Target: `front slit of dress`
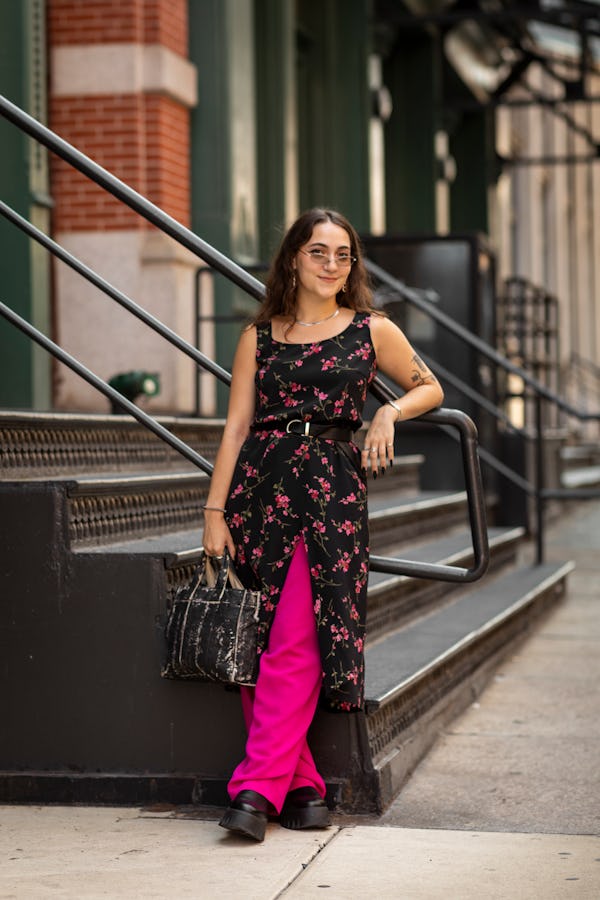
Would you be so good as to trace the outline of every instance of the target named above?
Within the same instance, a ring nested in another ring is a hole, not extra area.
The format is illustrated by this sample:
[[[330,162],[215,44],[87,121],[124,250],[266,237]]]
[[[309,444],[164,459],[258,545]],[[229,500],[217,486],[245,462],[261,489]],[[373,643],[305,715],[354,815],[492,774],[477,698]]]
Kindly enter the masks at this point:
[[[322,679],[322,668],[313,605],[312,585],[307,552],[303,538],[299,536],[293,554],[270,631],[268,645],[261,657],[258,680],[255,688],[242,687],[242,705],[248,734],[245,757],[235,770],[228,785],[228,791],[232,799],[242,790],[255,790],[267,799],[279,813],[287,793],[299,787],[313,786],[321,796],[325,797],[325,785],[317,769],[308,745],[306,736],[318,703]]]

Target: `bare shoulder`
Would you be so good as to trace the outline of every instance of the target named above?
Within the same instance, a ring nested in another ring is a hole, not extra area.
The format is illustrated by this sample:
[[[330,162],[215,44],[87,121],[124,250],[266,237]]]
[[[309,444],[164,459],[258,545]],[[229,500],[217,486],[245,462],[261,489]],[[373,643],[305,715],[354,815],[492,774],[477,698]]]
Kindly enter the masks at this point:
[[[402,331],[389,317],[379,314],[375,311],[371,314],[370,323],[370,329],[373,342],[376,352],[378,348],[388,344],[407,341]]]

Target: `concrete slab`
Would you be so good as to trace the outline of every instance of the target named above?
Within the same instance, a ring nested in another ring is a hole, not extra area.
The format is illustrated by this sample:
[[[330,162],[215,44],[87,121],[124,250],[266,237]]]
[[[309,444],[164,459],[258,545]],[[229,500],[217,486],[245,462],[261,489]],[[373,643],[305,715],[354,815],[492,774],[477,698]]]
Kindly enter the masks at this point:
[[[596,900],[600,894],[600,842],[597,838],[561,836],[456,832],[359,826],[342,830],[282,896],[286,900],[314,900],[321,897],[331,900],[346,900],[350,897],[376,898],[383,900],[496,900],[515,898],[522,900]]]
[[[600,835],[600,695],[597,688],[600,678],[600,617],[598,613],[600,578],[596,570],[600,556],[600,503],[574,516],[566,517],[552,532],[552,553],[558,558],[575,557],[577,568],[569,577],[567,598],[541,624],[534,634],[503,662],[481,698],[448,727],[426,759],[418,767],[380,823],[406,827]]]
[[[320,832],[291,832],[275,824],[269,825],[265,843],[258,844],[230,834],[211,822],[168,816],[141,815],[137,809],[121,808],[45,807],[11,806],[0,809],[0,899],[5,900],[41,900],[48,897],[72,900],[95,900],[99,898],[173,898],[177,900],[224,897],[228,900],[267,900],[278,895],[303,869],[337,832],[335,827]]]

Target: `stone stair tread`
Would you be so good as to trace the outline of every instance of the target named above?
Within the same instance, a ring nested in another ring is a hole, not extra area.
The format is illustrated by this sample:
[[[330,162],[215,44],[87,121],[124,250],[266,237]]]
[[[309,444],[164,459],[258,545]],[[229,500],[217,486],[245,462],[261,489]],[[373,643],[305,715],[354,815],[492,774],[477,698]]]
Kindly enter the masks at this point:
[[[567,488],[576,488],[583,487],[600,483],[600,464],[593,466],[582,466],[570,469],[562,473],[561,478],[561,486]]]
[[[405,558],[420,562],[451,564],[457,562],[472,552],[472,545],[471,532],[464,529],[454,534],[417,544],[402,543],[386,549],[386,552],[378,555]],[[524,536],[526,530],[520,526],[514,526],[504,527],[488,527],[488,539],[491,550],[505,543],[517,540]],[[397,576],[387,573],[371,571],[369,575],[369,588],[375,588],[392,580],[406,578],[411,576]]]
[[[165,556],[167,566],[186,561],[199,556],[202,546],[202,539],[203,529],[199,524],[198,528],[167,532],[128,540],[100,544],[93,546],[74,548],[74,552],[78,554],[116,554]],[[202,518],[199,512],[199,523]]]
[[[187,471],[166,471],[158,472],[116,473],[79,475],[61,478],[44,479],[46,480],[67,482],[69,494],[89,494],[121,491],[126,492],[133,489],[148,488],[168,486],[176,486],[181,483],[193,483],[206,481],[209,476],[195,468]]]
[[[512,609],[521,607],[547,583],[557,581],[573,569],[573,563],[549,563],[521,568],[478,587],[478,591],[459,596],[456,600],[409,625],[390,634],[366,649],[366,701],[367,713],[372,712],[384,704],[417,677],[488,630],[495,622],[510,615]]]
[[[398,506],[404,509],[421,510],[430,509],[440,505],[460,505],[466,502],[466,492],[444,491],[421,491],[411,496],[398,492],[390,491],[384,494],[378,494],[369,498],[369,511],[372,516],[385,515]]]

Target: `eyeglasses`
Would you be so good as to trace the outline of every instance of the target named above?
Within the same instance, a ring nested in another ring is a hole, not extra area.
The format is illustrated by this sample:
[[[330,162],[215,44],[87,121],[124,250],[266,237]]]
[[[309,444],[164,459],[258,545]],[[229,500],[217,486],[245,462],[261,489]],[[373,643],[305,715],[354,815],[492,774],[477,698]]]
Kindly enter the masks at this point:
[[[350,267],[358,259],[346,252],[342,252],[338,254],[334,254],[330,255],[319,249],[306,250],[300,249],[301,252],[310,257],[312,261],[319,265],[325,265],[332,260],[340,267]]]

